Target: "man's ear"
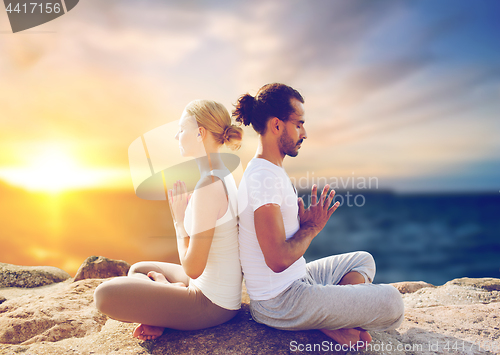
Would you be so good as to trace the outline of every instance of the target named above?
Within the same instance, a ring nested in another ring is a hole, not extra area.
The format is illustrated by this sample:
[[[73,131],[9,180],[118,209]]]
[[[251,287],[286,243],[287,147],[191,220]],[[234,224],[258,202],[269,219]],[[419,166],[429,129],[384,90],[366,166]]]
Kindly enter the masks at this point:
[[[283,129],[283,122],[279,119],[276,117],[271,117],[268,121],[268,128],[275,134],[281,134],[281,133]]]

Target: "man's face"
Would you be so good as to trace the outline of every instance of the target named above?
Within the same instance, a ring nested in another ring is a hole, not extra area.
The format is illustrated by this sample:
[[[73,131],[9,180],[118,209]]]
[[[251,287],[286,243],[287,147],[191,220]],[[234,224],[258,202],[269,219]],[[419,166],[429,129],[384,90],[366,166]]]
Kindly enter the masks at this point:
[[[288,121],[284,122],[285,127],[280,137],[279,142],[280,151],[284,156],[288,155],[292,157],[297,156],[303,140],[307,138],[306,130],[303,126],[305,122],[304,117],[305,113],[303,104],[297,99],[293,98],[291,101],[294,111],[290,116]]]

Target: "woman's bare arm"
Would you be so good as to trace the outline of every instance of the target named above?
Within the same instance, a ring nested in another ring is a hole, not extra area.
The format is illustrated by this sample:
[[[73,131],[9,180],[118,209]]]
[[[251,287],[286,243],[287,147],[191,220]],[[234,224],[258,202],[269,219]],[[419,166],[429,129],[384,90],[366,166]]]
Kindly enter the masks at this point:
[[[216,221],[220,214],[226,210],[228,203],[223,184],[217,177],[213,183],[205,183],[201,182],[193,195],[191,203],[192,213],[192,228],[190,236],[184,227],[184,215],[178,211],[183,207],[183,201],[187,201],[185,185],[177,185],[179,198],[178,205],[173,195],[171,206],[178,213],[173,212],[178,240],[178,250],[180,260],[185,272],[190,278],[195,279],[199,277],[205,269],[214,234]],[[212,176],[207,178],[211,180]]]

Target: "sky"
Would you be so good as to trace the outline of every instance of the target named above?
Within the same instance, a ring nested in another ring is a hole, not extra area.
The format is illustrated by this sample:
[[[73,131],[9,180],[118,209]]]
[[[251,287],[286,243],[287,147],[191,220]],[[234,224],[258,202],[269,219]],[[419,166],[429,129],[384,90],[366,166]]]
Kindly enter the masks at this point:
[[[254,93],[265,83],[283,82],[299,90],[305,99],[307,139],[296,158],[285,158],[284,167],[295,180],[303,176],[377,178],[379,188],[408,192],[460,192],[467,191],[500,192],[500,21],[500,4],[497,0],[343,1],[190,1],[84,0],[67,14],[40,26],[13,35],[5,11],[0,13],[0,180],[31,190],[83,187],[133,189],[129,167],[128,148],[138,137],[163,125],[178,120],[186,104],[195,99],[211,99],[222,102],[229,110],[241,94]],[[245,167],[255,153],[258,136],[247,126],[242,148],[237,153]]]

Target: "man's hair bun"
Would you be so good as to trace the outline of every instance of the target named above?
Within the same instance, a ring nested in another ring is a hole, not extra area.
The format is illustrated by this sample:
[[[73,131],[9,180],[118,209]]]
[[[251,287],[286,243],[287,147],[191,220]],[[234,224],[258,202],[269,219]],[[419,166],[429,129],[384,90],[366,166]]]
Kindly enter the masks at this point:
[[[238,100],[235,106],[236,108],[231,116],[235,117],[235,121],[246,126],[250,125],[252,122],[252,117],[254,113],[255,106],[255,102],[256,102],[254,97],[247,93],[241,96]]]
[[[261,135],[265,134],[268,120],[273,116],[283,121],[287,121],[294,110],[291,100],[295,99],[304,104],[304,99],[298,91],[287,85],[279,83],[273,83],[262,86],[254,97],[247,93],[239,98],[235,106],[232,116],[241,124],[247,126],[251,124],[255,131]]]

